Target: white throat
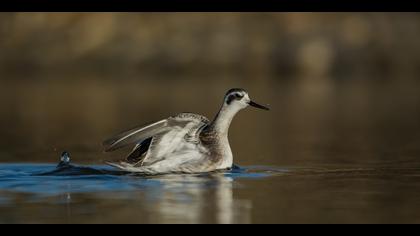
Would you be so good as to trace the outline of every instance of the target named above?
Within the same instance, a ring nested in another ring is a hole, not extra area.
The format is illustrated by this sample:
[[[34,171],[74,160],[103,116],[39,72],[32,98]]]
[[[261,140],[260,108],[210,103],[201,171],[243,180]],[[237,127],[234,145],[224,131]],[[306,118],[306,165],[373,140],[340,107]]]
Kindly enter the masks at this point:
[[[242,108],[242,107],[235,105],[234,104],[229,106],[229,105],[224,104],[215,118],[212,123],[212,125],[214,129],[218,134],[227,136],[230,125],[234,117]]]

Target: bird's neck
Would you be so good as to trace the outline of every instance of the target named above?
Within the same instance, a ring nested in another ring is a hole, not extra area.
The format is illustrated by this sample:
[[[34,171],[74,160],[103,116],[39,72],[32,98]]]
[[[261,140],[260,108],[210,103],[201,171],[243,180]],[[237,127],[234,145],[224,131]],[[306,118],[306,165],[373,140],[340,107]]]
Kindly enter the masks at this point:
[[[213,130],[221,136],[226,136],[227,138],[229,128],[232,121],[234,117],[239,110],[240,109],[234,109],[231,107],[226,106],[222,106],[222,107],[212,122],[211,126]]]

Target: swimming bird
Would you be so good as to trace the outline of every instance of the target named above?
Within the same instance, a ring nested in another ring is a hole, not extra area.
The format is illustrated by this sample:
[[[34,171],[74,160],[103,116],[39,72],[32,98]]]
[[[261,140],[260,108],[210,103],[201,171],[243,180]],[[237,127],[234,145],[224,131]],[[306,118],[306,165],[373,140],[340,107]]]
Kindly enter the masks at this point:
[[[247,92],[243,89],[236,88],[228,90],[225,95],[222,106],[213,120],[211,121],[205,117],[194,113],[183,113],[152,123],[148,125],[132,129],[115,136],[103,142],[105,148],[105,152],[110,152],[130,145],[134,145],[132,152],[127,156],[125,160],[117,163],[113,162],[106,162],[110,165],[125,171],[147,174],[182,173],[201,173],[229,169],[233,167],[233,157],[228,138],[228,130],[234,116],[241,110],[249,106],[266,110],[270,109],[252,101]]]

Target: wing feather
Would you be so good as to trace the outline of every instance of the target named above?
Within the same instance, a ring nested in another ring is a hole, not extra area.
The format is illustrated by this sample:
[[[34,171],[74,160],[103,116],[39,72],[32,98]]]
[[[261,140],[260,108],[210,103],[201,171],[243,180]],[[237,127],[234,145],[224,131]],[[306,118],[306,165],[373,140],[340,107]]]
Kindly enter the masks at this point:
[[[132,144],[138,143],[163,131],[168,127],[167,119],[166,119],[144,126],[135,128],[121,133],[103,142],[103,146],[105,147],[105,152],[110,152]]]
[[[107,153],[132,144],[137,144],[132,153],[135,160],[140,160],[136,152],[141,148],[147,148],[141,151],[141,160],[142,166],[148,166],[152,164],[166,159],[179,149],[183,147],[186,148],[186,145],[193,145],[198,137],[196,133],[203,125],[207,125],[209,121],[206,117],[191,113],[181,113],[179,114],[146,126],[135,128],[115,136],[107,140],[103,144]],[[130,154],[127,160],[129,162],[123,162],[110,164],[118,168],[124,169],[130,166],[135,169],[136,163],[130,163]],[[141,144],[144,140],[151,139],[147,146]]]
[[[208,124],[210,122],[206,117],[192,113],[181,113],[176,116],[170,117],[168,120],[168,124],[171,128],[166,131],[154,136],[147,153],[142,162],[145,167],[164,160],[168,158],[175,157],[178,152],[187,152],[194,148],[197,143],[198,136],[197,133],[203,126]]]

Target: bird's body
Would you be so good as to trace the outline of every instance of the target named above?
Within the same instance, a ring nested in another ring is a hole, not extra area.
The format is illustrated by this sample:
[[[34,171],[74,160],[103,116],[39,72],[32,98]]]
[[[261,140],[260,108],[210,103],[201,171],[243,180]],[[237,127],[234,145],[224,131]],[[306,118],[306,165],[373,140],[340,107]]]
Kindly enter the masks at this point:
[[[228,138],[228,129],[233,118],[238,111],[250,105],[265,109],[267,108],[252,102],[245,91],[241,89],[233,89],[228,91],[221,109],[213,121],[209,121],[206,117],[197,114],[189,113],[182,113],[143,127],[132,129],[104,142],[105,151],[112,151],[128,145],[135,145],[133,150],[123,162],[109,164],[120,169],[131,172],[138,172],[146,174],[179,173],[201,173],[232,168],[233,162],[233,157]]]

